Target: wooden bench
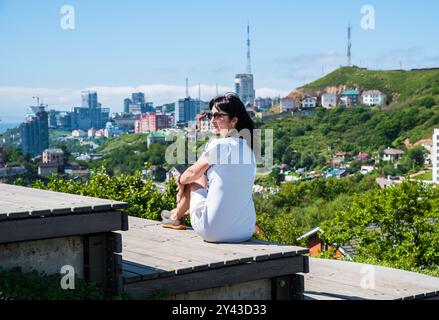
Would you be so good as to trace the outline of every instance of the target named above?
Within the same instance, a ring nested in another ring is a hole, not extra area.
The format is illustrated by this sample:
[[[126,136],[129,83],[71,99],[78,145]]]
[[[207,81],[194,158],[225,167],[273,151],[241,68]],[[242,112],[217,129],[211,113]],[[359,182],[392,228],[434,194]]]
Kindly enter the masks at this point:
[[[303,255],[307,253],[309,249],[254,240],[239,244],[213,243],[204,242],[192,229],[180,231],[162,228],[160,222],[129,217],[130,230],[122,232],[123,248],[123,278],[125,292],[133,299],[163,298],[172,299],[301,299],[304,287],[303,276],[296,273],[308,273],[308,257]]]
[[[117,293],[123,290],[121,274],[121,248],[120,235],[111,231],[128,230],[128,216],[118,210],[128,207],[126,203],[23,187],[5,184],[0,184],[0,268],[9,269],[19,266],[26,272],[34,270],[48,274],[59,273],[63,266],[68,265],[73,267],[76,275],[87,280],[94,281],[99,286]]]

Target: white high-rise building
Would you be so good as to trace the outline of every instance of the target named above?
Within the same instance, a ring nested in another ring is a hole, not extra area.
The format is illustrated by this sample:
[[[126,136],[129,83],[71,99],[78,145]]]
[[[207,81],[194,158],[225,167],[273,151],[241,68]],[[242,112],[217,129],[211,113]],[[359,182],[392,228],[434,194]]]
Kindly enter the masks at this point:
[[[235,77],[235,91],[236,93],[247,108],[249,106],[253,106],[255,98],[255,94],[253,76],[252,74],[237,74]]]
[[[250,27],[248,24],[247,29],[247,64],[246,73],[238,74],[235,75],[235,81],[234,79],[235,87],[235,93],[239,96],[241,100],[247,108],[249,107],[253,107],[255,101],[254,78],[252,72],[251,64],[250,43]]]
[[[438,183],[439,183],[439,129],[434,129],[433,138],[433,143],[431,159],[433,167],[432,178],[433,182]]]

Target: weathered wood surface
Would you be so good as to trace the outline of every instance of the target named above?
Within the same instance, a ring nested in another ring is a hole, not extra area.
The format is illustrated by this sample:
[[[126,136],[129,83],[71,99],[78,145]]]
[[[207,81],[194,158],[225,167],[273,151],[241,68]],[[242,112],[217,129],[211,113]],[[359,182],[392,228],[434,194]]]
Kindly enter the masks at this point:
[[[170,295],[207,289],[229,285],[264,279],[269,279],[284,275],[291,275],[303,271],[303,257],[299,256],[280,258],[258,262],[253,262],[195,272],[179,275],[138,282],[140,281],[125,284],[125,290],[132,299],[144,299],[150,297],[159,292],[165,292]]]
[[[122,209],[127,207],[127,204],[123,202],[95,198],[36,189],[0,183],[0,221],[36,217],[43,217],[51,215],[71,214],[87,212],[88,213],[95,212],[99,212]]]
[[[306,299],[328,300],[355,300],[370,299],[374,300],[417,299],[432,298],[435,296],[439,299],[439,278],[402,270],[378,266],[374,266],[365,264],[332,260],[310,258],[310,272],[304,275],[305,279],[305,290],[304,294]],[[373,282],[369,281],[374,278]]]
[[[207,275],[213,270],[226,267],[228,268],[242,266],[246,270],[252,270],[252,264],[266,262],[272,265],[272,269],[277,271],[276,276],[281,275],[287,271],[283,269],[286,262],[295,260],[296,272],[307,272],[307,257],[301,256],[309,251],[305,248],[276,244],[253,240],[242,243],[207,243],[191,229],[180,231],[162,228],[160,222],[141,219],[129,216],[129,228],[128,232],[122,232],[124,281],[128,284],[142,281],[190,274],[196,272],[199,276],[205,271]],[[259,279],[273,276],[259,272],[251,276]]]
[[[79,214],[63,216],[52,216],[42,219],[25,219],[7,220],[0,223],[0,243],[5,243],[43,239],[55,238],[59,237],[97,233],[112,231],[123,230],[123,216],[127,214],[116,211],[108,211],[106,212],[99,212],[88,214]]]

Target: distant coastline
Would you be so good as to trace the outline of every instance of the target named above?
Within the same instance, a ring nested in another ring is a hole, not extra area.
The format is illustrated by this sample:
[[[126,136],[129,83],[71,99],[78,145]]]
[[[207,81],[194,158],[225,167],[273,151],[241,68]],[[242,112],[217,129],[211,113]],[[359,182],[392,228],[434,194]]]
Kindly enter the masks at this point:
[[[19,125],[19,123],[1,123],[0,121],[0,134],[5,132],[6,130],[20,126]]]

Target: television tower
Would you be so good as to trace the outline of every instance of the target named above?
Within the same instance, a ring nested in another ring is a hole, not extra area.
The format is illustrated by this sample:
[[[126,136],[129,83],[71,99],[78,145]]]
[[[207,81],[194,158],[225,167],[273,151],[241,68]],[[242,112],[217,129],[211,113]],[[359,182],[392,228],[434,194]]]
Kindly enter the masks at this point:
[[[348,66],[352,66],[351,59],[352,58],[351,53],[351,45],[352,47],[351,40],[351,34],[352,28],[350,23],[349,21],[349,25],[347,29],[348,33],[348,39],[347,54],[347,58]]]
[[[188,78],[186,78],[186,98],[190,97],[189,96],[189,89],[188,82]]]
[[[247,37],[248,35],[247,42],[247,71],[246,69],[247,74],[251,74],[252,73],[251,64],[250,44],[250,27],[248,22],[247,29]]]

